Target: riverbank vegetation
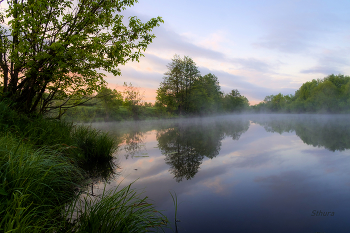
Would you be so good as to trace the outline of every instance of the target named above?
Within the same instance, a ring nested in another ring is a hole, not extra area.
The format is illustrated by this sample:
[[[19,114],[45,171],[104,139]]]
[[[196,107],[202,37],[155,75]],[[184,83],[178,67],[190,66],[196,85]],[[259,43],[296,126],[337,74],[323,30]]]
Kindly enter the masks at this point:
[[[125,188],[105,192],[99,197],[95,197],[86,192],[87,184],[91,184],[91,179],[111,177],[115,172],[113,158],[113,154],[116,148],[115,140],[106,134],[84,126],[77,126],[63,121],[51,120],[40,117],[28,117],[9,108],[8,104],[0,102],[0,111],[0,228],[0,232],[143,232],[153,228],[159,228],[165,224],[166,218],[154,209],[154,206],[129,186]],[[103,164],[111,166],[96,176],[96,167]]]
[[[85,122],[102,121],[141,120],[163,118],[200,116],[236,113],[322,113],[350,113],[350,77],[342,75],[330,75],[322,79],[314,80],[304,83],[294,94],[286,95],[281,94],[266,96],[263,102],[256,105],[249,106],[248,99],[235,89],[226,94],[221,91],[218,77],[211,73],[201,76],[199,71],[193,60],[186,56],[182,57],[175,55],[171,63],[168,64],[168,69],[157,91],[157,95],[155,104],[143,102],[142,95],[138,89],[129,84],[127,91],[121,92],[104,87],[99,93],[94,96],[89,96],[92,100],[85,105],[67,111],[66,119]]]
[[[332,74],[322,79],[314,80],[305,83],[296,91],[294,95],[285,95],[281,94],[266,96],[264,101],[252,107],[256,112],[273,112],[296,113],[350,113],[350,77],[342,75],[334,75]]]
[[[103,71],[120,74],[118,66],[130,61],[138,61],[142,54],[155,37],[150,31],[164,21],[159,16],[144,23],[135,16],[125,20],[120,12],[128,7],[132,7],[138,0],[116,1],[82,1],[60,0],[26,1],[8,0],[6,6],[0,13],[0,187],[0,232],[147,232],[161,228],[165,223],[165,217],[154,209],[154,206],[129,186],[125,188],[107,191],[101,195],[95,196],[87,192],[87,185],[99,180],[112,178],[116,172],[113,154],[116,149],[117,141],[109,135],[84,126],[78,126],[59,119],[67,110],[87,102],[92,94],[96,92],[107,98],[103,88],[106,84]]]

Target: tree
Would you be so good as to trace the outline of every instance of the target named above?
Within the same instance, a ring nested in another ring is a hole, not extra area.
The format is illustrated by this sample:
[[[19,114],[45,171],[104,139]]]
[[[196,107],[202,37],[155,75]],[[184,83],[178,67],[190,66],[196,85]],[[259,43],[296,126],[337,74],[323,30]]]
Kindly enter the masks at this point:
[[[249,103],[248,99],[244,96],[243,97],[237,89],[234,90],[232,90],[231,93],[225,95],[223,99],[224,110],[230,112],[237,111],[241,111],[248,108],[249,107]],[[266,97],[265,100],[266,101],[267,101]]]
[[[134,5],[138,0],[79,0],[75,1],[67,0],[7,0],[8,8],[5,15],[0,15],[3,20],[0,26],[0,71],[3,77],[3,89],[2,98],[11,99],[14,103],[13,107],[26,113],[37,112],[41,113],[60,106],[52,106],[54,99],[62,99],[94,93],[105,83],[101,69],[116,75],[120,75],[119,65],[123,65],[129,61],[138,61],[143,52],[155,37],[150,31],[164,21],[159,17],[150,19],[147,23],[143,23],[136,17],[130,17],[128,25],[124,25],[121,11]],[[79,100],[72,105],[79,104]],[[1,4],[5,0],[0,0]]]
[[[100,101],[96,103],[99,104],[102,108],[105,113],[105,121],[106,121],[110,120],[111,116],[112,115],[118,112],[119,108],[119,106],[121,106],[123,102],[123,98],[121,93],[116,90],[112,90],[106,87],[102,87],[99,91],[96,97],[96,98],[100,100]]]
[[[140,91],[130,83],[129,82],[129,86],[125,81],[123,87],[125,88],[123,92],[124,101],[124,105],[131,113],[134,119],[138,119],[141,112],[142,104],[144,97],[144,93],[140,93]]]
[[[350,108],[350,77],[342,75],[333,75],[333,74],[321,79],[313,80],[302,84],[302,85],[295,93],[295,95],[283,95],[281,94],[266,96],[264,101],[254,107],[258,111],[262,110],[292,112],[326,112],[330,113],[345,112],[349,112]]]
[[[199,77],[199,72],[198,68],[195,63],[192,59],[186,56],[183,58],[177,55],[175,55],[171,63],[167,64],[168,71],[166,72],[164,77],[157,92],[157,105],[165,107],[168,111],[172,112],[174,111],[180,114],[188,111],[189,105],[189,99],[194,81]]]
[[[192,90],[189,98],[189,106],[188,111],[194,113],[201,113],[216,112],[221,110],[221,102],[223,93],[220,91],[220,87],[218,79],[214,74],[209,73],[209,74],[203,76],[199,76],[194,82]]]
[[[192,59],[186,56],[182,57],[175,55],[171,63],[167,64],[168,69],[157,91],[156,104],[157,108],[168,112],[180,114],[203,114],[219,112],[223,110],[229,111],[238,110],[240,111],[249,106],[249,103],[247,98],[239,94],[238,90],[234,90],[229,95],[223,96],[219,82],[218,77],[211,73],[201,76],[197,66]]]

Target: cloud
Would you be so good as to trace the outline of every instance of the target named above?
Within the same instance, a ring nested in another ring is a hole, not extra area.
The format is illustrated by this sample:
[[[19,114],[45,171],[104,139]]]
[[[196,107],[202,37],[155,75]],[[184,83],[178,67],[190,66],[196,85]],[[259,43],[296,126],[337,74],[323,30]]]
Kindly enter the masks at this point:
[[[313,73],[319,73],[327,75],[343,73],[344,71],[349,65],[350,64],[349,59],[347,55],[350,51],[350,49],[348,48],[343,48],[341,49],[325,50],[314,56],[317,57],[317,64],[314,66],[308,69],[301,70],[300,73],[306,73],[304,74]]]
[[[201,45],[201,43],[197,44],[184,35],[181,35],[169,29],[164,26],[162,26],[153,30],[156,37],[153,42],[147,49],[147,54],[151,54],[158,57],[160,56],[164,58],[172,58],[175,54],[188,56],[194,59],[204,59],[236,66],[237,69],[248,70],[252,70],[262,72],[270,72],[278,66],[272,65],[268,62],[255,58],[251,57],[245,58],[236,57],[231,57],[221,52],[206,48],[208,46]]]
[[[271,71],[273,67],[269,64],[265,62],[255,58],[234,58],[229,60],[231,61],[230,62],[238,64],[242,66],[241,69],[248,70],[258,71],[261,72],[271,72]]]
[[[164,74],[167,70],[166,65],[170,63],[172,57],[176,54],[181,56],[185,55],[191,57],[197,64],[202,75],[212,73],[218,76],[223,91],[227,93],[236,88],[254,104],[260,102],[268,95],[281,93],[286,94],[290,94],[294,93],[296,89],[290,88],[286,88],[291,82],[291,80],[287,80],[279,77],[276,72],[280,65],[279,61],[274,62],[267,59],[263,60],[254,56],[242,57],[233,57],[229,54],[219,51],[213,50],[218,46],[208,46],[212,44],[217,45],[216,40],[225,40],[224,38],[216,36],[207,41],[199,41],[192,36],[188,36],[186,33],[180,34],[176,32],[166,25],[162,25],[152,31],[156,36],[152,44],[149,45],[144,57],[140,59],[140,63],[130,63],[123,67],[121,67],[122,77],[113,80],[110,76],[107,81],[116,83],[116,80],[122,84],[124,81],[131,82],[136,86],[149,88],[155,90],[159,87],[160,82],[163,80]],[[142,21],[147,21],[146,17],[141,15]],[[275,74],[275,77],[270,76]]]
[[[171,30],[164,27],[160,27],[153,30],[153,31],[157,38],[154,41],[149,47],[148,50],[152,50],[152,52],[162,53],[167,52],[173,55],[176,54],[182,55],[187,55],[191,57],[203,57],[208,58],[214,60],[219,60],[221,61],[226,60],[226,56],[222,53],[196,45],[190,41],[184,36],[182,36]]]
[[[225,93],[229,92],[233,89],[238,89],[242,95],[246,96],[250,101],[253,100],[254,104],[261,101],[268,95],[281,93],[285,95],[288,94],[294,94],[297,88],[287,88],[281,86],[289,86],[290,80],[277,80],[271,77],[267,76],[263,76],[262,74],[258,74],[258,77],[252,77],[246,76],[236,75],[220,70],[210,70],[205,67],[198,67],[202,74],[210,73],[214,74],[218,77],[221,88]],[[265,85],[261,85],[260,83],[254,83],[260,79],[264,80]]]
[[[316,37],[315,32],[315,28],[311,26],[307,26],[305,23],[300,20],[294,21],[296,20],[288,18],[286,19],[277,19],[272,24],[267,31],[266,35],[261,37],[259,42],[253,43],[253,46],[259,48],[264,48],[272,50],[276,50],[283,53],[299,53],[306,50],[315,45],[310,41],[314,41]]]

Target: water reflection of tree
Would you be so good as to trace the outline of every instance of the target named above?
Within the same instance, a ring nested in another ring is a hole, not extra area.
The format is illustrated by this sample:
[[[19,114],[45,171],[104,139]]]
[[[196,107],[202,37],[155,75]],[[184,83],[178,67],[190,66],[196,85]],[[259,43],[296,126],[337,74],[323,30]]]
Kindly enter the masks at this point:
[[[253,120],[254,122],[264,126],[265,130],[269,132],[277,132],[279,133],[295,131],[297,136],[299,136],[304,143],[316,147],[324,147],[332,152],[337,150],[342,151],[350,148],[350,122],[347,116],[336,116],[315,115],[297,116],[293,115],[291,116],[282,116],[264,117]]]
[[[166,157],[165,161],[170,167],[170,171],[174,176],[177,182],[181,181],[185,178],[186,180],[193,178],[198,171],[202,162],[205,157],[212,159],[218,155],[221,147],[221,141],[226,136],[232,137],[234,140],[238,140],[242,134],[249,128],[249,120],[232,120],[230,121],[215,121],[203,123],[181,124],[177,124],[173,127],[165,130],[158,131],[157,136],[158,146],[162,152]]]
[[[146,137],[146,134],[143,132],[138,131],[134,131],[123,135],[123,143],[125,143],[124,147],[123,145],[123,149],[125,152],[125,156],[127,160],[130,156],[132,158],[137,154],[139,153],[146,148],[145,147],[144,141]]]

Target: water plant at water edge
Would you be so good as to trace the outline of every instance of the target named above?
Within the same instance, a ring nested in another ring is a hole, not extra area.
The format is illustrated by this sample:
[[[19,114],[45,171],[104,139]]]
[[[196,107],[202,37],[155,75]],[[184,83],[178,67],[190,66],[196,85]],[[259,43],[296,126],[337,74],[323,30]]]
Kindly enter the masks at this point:
[[[106,191],[105,189],[100,197],[95,197],[87,194],[83,199],[78,199],[68,208],[67,215],[69,221],[74,223],[74,227],[70,229],[70,232],[81,233],[127,232],[130,233],[153,232],[157,230],[161,230],[168,221],[166,217],[156,210],[154,205],[150,203],[147,197],[141,198],[142,193],[141,193],[131,188],[131,184],[119,190],[119,184],[116,189]]]
[[[82,152],[84,158],[87,162],[92,161],[96,162],[101,161],[107,161],[113,158],[112,156],[116,149],[115,141],[107,133],[103,133],[97,130],[84,126],[76,126],[72,132],[72,136],[74,143]]]

